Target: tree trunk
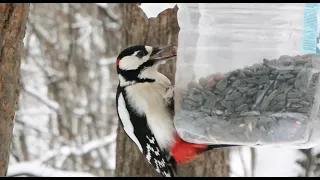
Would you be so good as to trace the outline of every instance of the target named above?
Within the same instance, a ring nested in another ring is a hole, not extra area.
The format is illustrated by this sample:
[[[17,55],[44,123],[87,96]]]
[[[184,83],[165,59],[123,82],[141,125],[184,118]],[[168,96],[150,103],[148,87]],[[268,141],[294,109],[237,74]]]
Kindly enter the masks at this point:
[[[136,44],[141,44],[159,46],[164,46],[170,44],[178,45],[177,44],[179,28],[177,20],[177,6],[173,9],[168,9],[162,13],[156,18],[147,19],[144,13],[138,6],[138,4],[131,4],[122,4],[121,6],[123,18],[122,33],[122,44],[123,48]],[[139,176],[137,177],[145,176],[158,176],[148,163],[145,158],[131,140],[125,135],[123,130],[119,126],[118,130],[117,145],[116,170],[115,176]],[[219,149],[204,153],[193,161],[189,163],[182,164],[178,166],[178,176],[228,176],[227,160],[228,154],[227,149]],[[175,60],[171,61],[160,67],[160,71],[168,77],[174,85],[175,65]]]
[[[13,121],[14,119],[16,106],[20,92],[19,80],[20,74],[20,54],[23,47],[23,39],[25,35],[26,21],[28,16],[29,8],[29,4],[21,4],[5,3],[1,3],[0,6],[0,176],[5,176],[8,167],[9,155],[11,144],[13,125]]]

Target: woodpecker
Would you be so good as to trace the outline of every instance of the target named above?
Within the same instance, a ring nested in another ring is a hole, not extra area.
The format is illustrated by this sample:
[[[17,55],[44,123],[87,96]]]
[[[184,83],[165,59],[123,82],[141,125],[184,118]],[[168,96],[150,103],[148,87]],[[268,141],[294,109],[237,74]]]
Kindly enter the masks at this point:
[[[198,155],[203,152],[216,148],[232,146],[233,145],[212,145],[188,143],[181,139],[175,130],[173,120],[174,112],[173,87],[169,79],[158,71],[158,66],[167,60],[172,59],[176,56],[175,46],[169,46],[162,48],[143,45],[135,45],[125,49],[117,56],[116,65],[119,81],[116,96],[116,100],[117,112],[120,124],[123,129],[128,136],[145,156],[148,161],[161,176],[168,177],[176,176],[176,163],[184,163],[192,160]],[[168,49],[170,53],[167,56],[163,55]]]

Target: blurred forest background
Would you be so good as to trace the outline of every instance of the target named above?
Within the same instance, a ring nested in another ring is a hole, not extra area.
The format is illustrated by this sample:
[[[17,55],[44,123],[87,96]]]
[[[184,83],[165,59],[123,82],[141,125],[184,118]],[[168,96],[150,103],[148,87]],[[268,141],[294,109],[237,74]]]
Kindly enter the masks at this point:
[[[176,19],[176,10],[161,14],[162,19],[147,20],[142,11],[137,14],[138,4],[125,5],[116,3],[39,3],[30,5],[30,10],[24,42],[24,49],[21,60],[21,91],[14,123],[12,146],[9,168],[7,176],[113,176],[117,175],[124,176],[149,174],[140,165],[146,163],[140,158],[131,157],[135,164],[128,164],[126,157],[138,152],[136,148],[129,149],[125,143],[117,146],[117,133],[118,125],[115,107],[115,92],[118,81],[115,69],[115,61],[116,57],[124,45],[139,43],[158,44],[163,45],[171,43],[171,38],[177,38],[177,29],[161,28],[171,26],[170,22]],[[226,150],[218,150],[199,158],[195,164],[183,167],[189,171],[192,165],[192,175],[203,176],[209,176],[211,171],[218,176],[320,176],[320,156],[315,149],[303,150],[290,150],[268,149],[258,150],[250,148],[233,148]],[[132,28],[133,33],[142,23],[144,27],[143,33],[123,36],[124,26]],[[120,155],[125,157],[118,163],[118,168],[122,168],[121,172],[115,173],[116,165],[117,151],[116,147],[128,149]],[[163,71],[174,71],[173,65],[166,65]],[[125,168],[134,168],[143,170],[129,171],[124,175]],[[150,40],[150,36],[158,36],[163,36],[156,41]],[[159,26],[157,31],[150,30],[155,23]],[[206,166],[206,170],[201,170],[201,166]],[[219,174],[215,171],[224,171]],[[219,164],[210,166],[207,164]],[[170,37],[165,36],[170,33]]]
[[[120,49],[121,22],[119,11],[119,5],[115,4],[45,3],[31,4],[24,43],[25,49],[22,56],[21,65],[21,92],[18,107],[15,118],[14,135],[10,160],[12,164],[26,162],[42,164],[55,169],[71,171],[89,172],[98,176],[112,176],[115,168],[115,145],[117,122],[115,107],[115,88],[117,81],[114,61]],[[30,163],[23,166],[28,167]]]

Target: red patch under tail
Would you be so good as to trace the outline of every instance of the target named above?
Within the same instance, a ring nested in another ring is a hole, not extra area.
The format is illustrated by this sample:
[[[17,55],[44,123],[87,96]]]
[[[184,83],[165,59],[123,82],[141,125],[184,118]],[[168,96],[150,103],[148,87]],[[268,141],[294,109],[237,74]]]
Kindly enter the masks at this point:
[[[208,148],[208,145],[204,144],[199,144],[189,143],[183,140],[177,135],[175,137],[175,142],[170,149],[171,153],[173,157],[177,163],[184,163],[192,160],[198,155],[204,151]]]

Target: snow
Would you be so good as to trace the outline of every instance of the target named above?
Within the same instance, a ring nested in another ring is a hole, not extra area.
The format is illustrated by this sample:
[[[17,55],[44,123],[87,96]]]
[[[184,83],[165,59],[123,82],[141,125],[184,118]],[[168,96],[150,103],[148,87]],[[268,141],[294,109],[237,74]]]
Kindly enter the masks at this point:
[[[103,152],[102,154],[105,158],[105,160],[106,158],[109,165],[110,170],[111,169],[115,169],[116,167],[116,143],[112,143],[111,145],[110,143],[109,153],[108,151],[108,156],[104,156]]]
[[[117,57],[113,57],[109,58],[103,58],[99,60],[99,65],[102,66],[107,66],[111,64],[115,64],[116,60]]]
[[[73,113],[79,116],[82,116],[86,114],[86,110],[82,108],[74,108],[73,111]]]
[[[303,172],[301,167],[296,163],[294,162],[298,159],[303,158],[299,152],[297,150],[293,149],[279,148],[280,149],[274,148],[258,148],[257,153],[257,163],[258,165],[255,172],[256,176],[273,177],[279,177],[298,176],[299,172]]]
[[[49,43],[52,45],[54,45],[56,42],[56,40],[52,39],[52,35],[49,34],[48,31],[47,31],[39,24],[33,24],[32,27],[35,28],[36,32]]]
[[[244,148],[236,148],[232,150],[231,151],[229,155],[231,160],[230,163],[230,168],[231,166],[230,172],[230,176],[232,177],[236,177],[240,176],[241,177],[245,177],[252,176],[251,159],[250,153],[250,148],[246,147],[242,147]]]
[[[34,176],[39,177],[95,177],[95,175],[86,172],[82,172],[66,171],[54,169],[47,166],[41,164],[41,163],[34,161],[30,161],[28,162],[22,162],[15,164],[9,165],[7,175],[8,177],[26,175]]]
[[[108,114],[110,91],[109,69],[107,65],[100,67],[98,62],[102,58],[108,58],[114,56],[107,46],[118,46],[117,42],[106,42],[104,36],[110,36],[109,31],[115,31],[109,28],[108,24],[112,24],[113,28],[119,27],[118,22],[106,20],[99,15],[91,12],[99,10],[97,6],[101,7],[112,15],[113,4],[103,3],[83,5],[79,4],[44,4],[32,4],[26,35],[23,41],[27,51],[22,57],[21,64],[21,81],[22,85],[19,102],[19,106],[15,119],[12,154],[10,156],[10,172],[17,174],[25,173],[40,176],[92,176],[73,171],[74,169],[78,171],[89,171],[95,175],[111,176],[115,167],[115,152],[108,152],[114,149],[116,136],[115,132],[108,133],[114,128],[113,117]],[[74,59],[68,63],[68,68],[64,68],[65,63],[70,59],[70,43],[75,44]],[[83,66],[77,64],[78,57],[82,58],[86,61]],[[69,17],[70,6],[74,11],[72,23]],[[85,164],[81,162],[83,158],[91,159]],[[70,24],[74,34],[70,33]],[[57,128],[62,124],[62,129]],[[94,124],[100,124],[96,128]]]
[[[117,15],[112,11],[106,11],[108,17],[113,21],[117,21],[119,19],[119,15]],[[102,3],[95,3],[96,5],[106,10],[109,6],[109,5],[113,5],[112,4]]]
[[[122,27],[117,23],[111,23],[113,22],[105,24],[105,27],[111,29],[117,30]]]
[[[81,152],[82,154],[89,153],[87,152],[94,150],[92,149],[96,149],[104,146],[111,143],[112,141],[113,143],[116,139],[117,134],[114,133],[114,134],[97,139],[99,140],[92,141],[83,145]]]
[[[39,94],[39,92],[35,89],[29,86],[25,86],[27,85],[23,86],[23,90],[41,102],[45,105],[54,110],[57,111],[59,110],[59,104],[56,102],[47,98],[47,96]]]
[[[295,149],[285,148],[278,148],[260,147],[258,148],[254,148],[256,152],[256,157],[255,155],[256,160],[255,164],[256,164],[255,168],[253,172],[253,177],[297,177],[300,173],[304,173],[304,169],[298,165],[295,161],[304,159],[302,153]],[[245,177],[245,171],[247,172],[247,176],[252,176],[251,161],[249,147],[242,147],[239,154],[238,148],[230,150],[230,177]],[[313,148],[313,154],[320,152],[320,146],[316,146],[318,147]],[[245,162],[241,162],[241,155],[244,161]]]
[[[108,9],[108,3],[93,3],[96,4],[98,6],[99,6],[106,9],[107,7]]]
[[[71,155],[73,155],[80,156],[89,152],[95,149],[97,149],[109,144],[115,142],[117,133],[114,133],[109,136],[102,137],[96,140],[93,140],[84,144],[80,147],[76,147],[64,146],[59,148],[55,150],[52,150],[47,153],[41,158],[41,162],[43,162],[54,157],[64,157],[61,159],[63,159]]]

